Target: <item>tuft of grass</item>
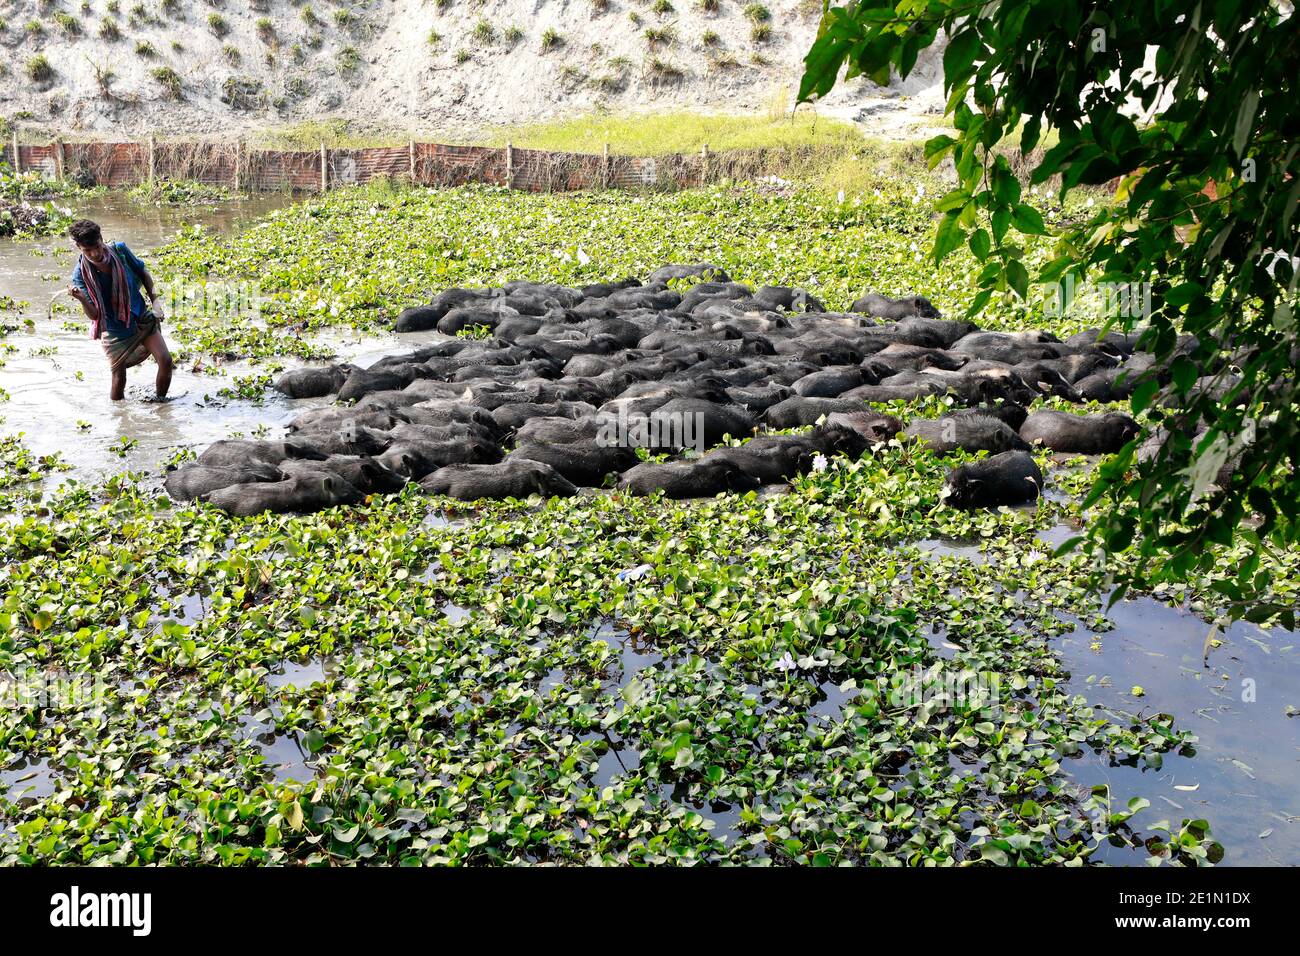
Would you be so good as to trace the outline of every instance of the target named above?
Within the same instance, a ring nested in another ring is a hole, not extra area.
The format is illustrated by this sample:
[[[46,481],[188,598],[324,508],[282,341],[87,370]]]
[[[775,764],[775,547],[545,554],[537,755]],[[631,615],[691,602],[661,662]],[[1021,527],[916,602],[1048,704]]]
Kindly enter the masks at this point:
[[[713,14],[718,12],[720,5],[719,0],[698,0],[698,5],[701,10],[707,13]]]
[[[223,47],[222,53],[225,60],[232,65],[239,65],[242,60],[242,56],[238,48],[232,44],[228,44]]]
[[[44,53],[38,53],[29,58],[24,65],[24,72],[31,81],[38,83],[48,82],[54,78],[55,71]]]
[[[300,11],[300,18],[310,27],[316,27],[320,25],[321,21],[311,5],[307,5]]]
[[[182,100],[182,81],[178,73],[171,66],[159,66],[150,71],[152,78],[161,85],[168,97],[174,100]]]
[[[503,34],[503,38],[508,44],[513,45],[519,42],[524,38],[525,34],[523,30],[517,25],[513,24],[505,30]]]
[[[674,27],[670,24],[659,28],[647,28],[643,35],[648,47],[653,49],[659,46],[673,46],[676,41],[676,35]]]
[[[156,58],[157,52],[150,41],[146,40],[139,40],[135,45],[135,51],[136,55],[144,59],[151,59]]]
[[[209,14],[206,21],[211,32],[219,38],[226,36],[230,31],[229,25],[225,18],[219,13],[214,12]]]
[[[334,11],[332,15],[336,25],[341,29],[347,29],[355,23],[358,18],[348,8],[339,8]]]
[[[80,21],[75,17],[65,12],[59,11],[54,14],[53,18],[60,31],[66,36],[70,37],[81,36],[81,30]]]
[[[108,42],[115,42],[121,39],[121,32],[115,20],[110,18],[106,18],[101,21],[97,32],[99,37]]]
[[[472,59],[472,53],[466,49],[462,48],[457,50],[454,56],[455,63],[461,66]]]
[[[772,28],[770,24],[766,23],[757,23],[752,26],[750,35],[751,39],[754,43],[764,43],[769,42],[772,36]]]
[[[709,29],[704,32],[701,36],[701,41],[704,46],[709,47],[715,47],[721,44],[721,39],[719,35],[716,31]]]
[[[660,16],[664,16],[675,11],[671,0],[653,0],[651,7],[653,12]]]
[[[37,37],[45,35],[45,28],[43,23],[35,18],[26,22],[24,29],[27,34]]]
[[[431,29],[426,42],[431,46],[436,46],[440,45],[443,39],[442,34],[435,29]]]
[[[608,11],[609,7],[609,0],[589,0],[592,9],[594,14],[602,14]]]
[[[749,3],[743,9],[744,17],[755,24],[766,23],[771,20],[771,14],[769,9],[761,3]]]
[[[270,18],[266,17],[261,17],[256,20],[255,25],[259,38],[268,44],[274,40],[276,35],[274,26]]]
[[[676,64],[658,57],[654,57],[646,62],[646,71],[653,80],[666,82],[680,80],[685,74],[684,70]]]
[[[360,55],[354,46],[347,46],[339,51],[338,58],[338,64],[340,73],[344,75],[350,75],[356,72],[360,64]]]
[[[480,45],[490,45],[495,41],[496,35],[496,31],[492,24],[486,18],[480,17],[471,34]]]
[[[541,51],[545,53],[564,44],[564,40],[563,36],[553,29],[548,28],[542,35],[541,40]]]

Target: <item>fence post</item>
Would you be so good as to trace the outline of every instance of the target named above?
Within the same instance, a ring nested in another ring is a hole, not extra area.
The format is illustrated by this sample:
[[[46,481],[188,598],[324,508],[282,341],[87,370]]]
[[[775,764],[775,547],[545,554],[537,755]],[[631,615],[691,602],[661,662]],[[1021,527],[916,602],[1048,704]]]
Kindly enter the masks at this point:
[[[20,155],[19,150],[19,139],[16,127],[12,135],[13,165],[15,175],[22,172]]]
[[[148,154],[147,155],[147,179],[150,184],[154,183],[156,176],[156,141],[154,136],[150,135],[147,141]]]
[[[242,139],[237,139],[235,143],[235,156],[233,170],[233,188],[235,192],[239,192],[241,185],[243,155],[244,145]]]
[[[63,143],[60,138],[56,138],[54,142],[54,155],[56,174],[57,180],[63,180],[65,177],[65,156]]]
[[[701,176],[701,185],[707,184],[709,177],[709,151],[707,143],[702,145],[701,154],[701,165],[702,169]]]
[[[507,142],[505,149],[505,165],[506,169],[505,178],[505,184],[507,188],[513,188],[513,148],[512,143]]]
[[[325,193],[328,189],[329,178],[328,173],[328,150],[323,141],[320,145],[320,161],[321,193]]]
[[[416,153],[415,142],[413,139],[408,141],[408,156],[411,181],[413,185],[417,182],[417,176]]]
[[[603,151],[602,174],[601,178],[602,188],[606,189],[609,188],[610,158],[610,146],[608,142],[603,143]]]

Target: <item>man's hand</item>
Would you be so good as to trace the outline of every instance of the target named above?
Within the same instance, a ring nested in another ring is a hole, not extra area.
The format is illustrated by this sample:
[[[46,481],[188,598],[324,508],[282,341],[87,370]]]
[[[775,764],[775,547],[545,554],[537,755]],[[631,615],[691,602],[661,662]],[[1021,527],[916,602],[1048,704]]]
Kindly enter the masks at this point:
[[[83,305],[89,304],[89,299],[87,295],[75,285],[69,285],[66,290],[67,294]]]

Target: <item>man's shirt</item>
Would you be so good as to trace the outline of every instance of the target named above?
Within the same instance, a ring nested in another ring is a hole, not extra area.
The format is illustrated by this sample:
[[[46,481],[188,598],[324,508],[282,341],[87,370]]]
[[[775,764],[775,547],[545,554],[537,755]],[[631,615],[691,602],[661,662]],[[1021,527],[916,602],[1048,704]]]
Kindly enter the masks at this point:
[[[129,309],[132,316],[138,319],[146,310],[146,304],[141,289],[140,277],[147,271],[144,263],[122,242],[114,242],[109,245],[122,261],[129,294]],[[112,300],[112,270],[101,271],[87,262],[88,271],[97,279],[100,302],[105,304],[105,315],[101,317],[105,333],[116,338],[128,336],[133,332],[121,323],[115,310],[111,308]],[[70,282],[85,295],[86,289],[79,265],[74,267]]]

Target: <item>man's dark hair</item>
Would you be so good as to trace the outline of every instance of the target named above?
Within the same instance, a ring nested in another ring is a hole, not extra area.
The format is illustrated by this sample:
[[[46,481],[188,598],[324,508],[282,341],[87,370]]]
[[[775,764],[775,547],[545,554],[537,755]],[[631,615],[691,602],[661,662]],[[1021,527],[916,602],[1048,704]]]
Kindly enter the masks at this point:
[[[81,246],[96,247],[102,240],[101,226],[90,220],[83,219],[75,222],[69,227],[69,235],[75,243]]]

